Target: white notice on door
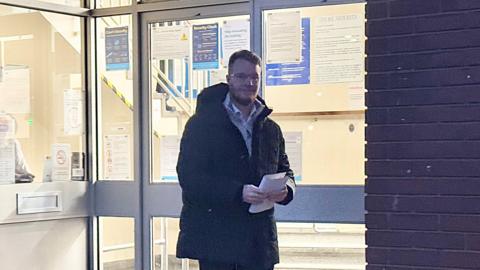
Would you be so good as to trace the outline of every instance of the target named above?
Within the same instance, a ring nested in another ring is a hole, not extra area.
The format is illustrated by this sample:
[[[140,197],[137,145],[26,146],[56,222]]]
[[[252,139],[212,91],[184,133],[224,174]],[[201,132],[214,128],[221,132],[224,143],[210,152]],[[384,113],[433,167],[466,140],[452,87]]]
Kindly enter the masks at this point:
[[[130,141],[129,135],[104,135],[104,156],[103,160],[104,168],[104,178],[108,180],[128,180],[132,179],[131,168]]]
[[[176,135],[169,136],[161,136],[160,155],[160,160],[161,180],[179,180],[176,171],[176,166],[180,149],[180,137]]]
[[[151,31],[151,52],[152,58],[159,60],[170,59],[182,59],[189,56],[190,48],[190,33],[188,25],[178,25],[176,26],[152,26]]]

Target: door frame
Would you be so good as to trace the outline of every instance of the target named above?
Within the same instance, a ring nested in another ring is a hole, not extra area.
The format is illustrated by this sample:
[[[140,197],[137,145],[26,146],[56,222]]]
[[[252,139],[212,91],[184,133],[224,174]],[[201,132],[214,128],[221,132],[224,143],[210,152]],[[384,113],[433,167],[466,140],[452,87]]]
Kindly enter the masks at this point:
[[[241,15],[249,15],[249,3],[245,1],[242,3],[229,3],[212,6],[208,6],[191,8],[162,11],[148,12],[141,14],[141,35],[143,43],[141,52],[142,78],[141,82],[142,86],[141,109],[142,117],[142,133],[141,137],[142,159],[145,161],[142,167],[142,207],[143,211],[142,215],[143,233],[143,261],[145,269],[153,269],[154,262],[153,245],[153,217],[171,217],[178,218],[182,207],[181,190],[178,183],[152,183],[152,153],[151,100],[150,86],[151,80],[149,63],[150,55],[150,45],[149,24],[152,23],[185,20],[203,19],[210,18]]]
[[[361,3],[365,0],[332,0],[328,1],[310,0],[247,0],[202,1],[194,0],[170,3],[162,2],[140,4],[134,3],[135,7],[125,14],[126,8],[112,8],[111,15],[105,10],[93,11],[93,16],[132,14],[133,28],[133,59],[134,107],[139,109],[134,110],[134,136],[135,182],[125,182],[97,181],[95,187],[95,216],[122,216],[135,218],[135,270],[153,269],[153,244],[152,217],[179,217],[182,204],[181,199],[181,190],[178,183],[151,183],[151,167],[152,151],[150,73],[149,62],[150,40],[148,29],[148,23],[241,15],[250,15],[251,31],[251,49],[262,56],[262,11],[267,9],[296,8],[327,5]],[[364,185],[302,185],[297,187],[296,198],[288,207],[279,206],[276,212],[276,219],[281,222],[304,222],[364,224]]]

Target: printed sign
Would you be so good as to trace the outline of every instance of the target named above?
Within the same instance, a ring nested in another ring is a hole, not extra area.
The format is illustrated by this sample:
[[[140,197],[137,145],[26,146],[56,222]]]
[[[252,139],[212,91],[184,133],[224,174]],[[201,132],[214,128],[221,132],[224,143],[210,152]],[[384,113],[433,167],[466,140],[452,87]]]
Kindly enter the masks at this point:
[[[310,84],[310,18],[302,18],[302,59],[300,63],[284,63],[266,64],[266,86],[285,85],[293,85]]]
[[[223,60],[222,62],[223,66],[227,67],[230,56],[235,52],[239,50],[246,50],[250,49],[250,24],[249,20],[233,20],[231,21],[224,21],[222,29],[222,43]]]
[[[52,175],[51,177],[53,181],[71,180],[71,149],[69,144],[52,144]]]
[[[180,149],[180,137],[175,135],[161,137],[160,154],[160,159],[161,179],[166,181],[171,180],[179,180],[176,171],[176,166]]]
[[[104,135],[104,178],[108,180],[128,180],[132,179],[131,174],[131,165],[130,142],[130,135]]]
[[[274,63],[299,63],[301,59],[301,16],[300,11],[295,11],[291,12],[279,12],[267,13],[267,23],[266,27],[267,35],[267,47],[266,56],[267,54],[266,62],[267,64]]]
[[[152,58],[157,60],[174,59],[182,59],[188,57],[190,46],[189,29],[188,25],[176,25],[174,26],[158,26],[152,27],[151,38],[152,36],[152,41],[151,50]]]
[[[219,44],[218,23],[213,24],[193,25],[193,69],[199,70],[204,69],[219,69]]]
[[[129,65],[128,26],[123,27],[105,28],[105,44],[106,66],[106,71],[117,70],[129,70]]]

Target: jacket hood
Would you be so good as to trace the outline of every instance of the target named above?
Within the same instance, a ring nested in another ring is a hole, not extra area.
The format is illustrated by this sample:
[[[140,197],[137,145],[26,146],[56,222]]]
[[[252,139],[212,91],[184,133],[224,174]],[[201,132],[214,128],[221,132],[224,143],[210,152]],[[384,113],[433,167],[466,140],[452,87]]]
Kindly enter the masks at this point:
[[[228,84],[224,83],[220,83],[215,85],[208,87],[201,91],[197,98],[196,113],[200,113],[213,108],[218,108],[219,105],[222,104],[229,90]],[[259,96],[257,96],[257,100],[261,102],[264,105],[266,110],[268,110],[268,116],[272,111],[266,104],[264,100]]]

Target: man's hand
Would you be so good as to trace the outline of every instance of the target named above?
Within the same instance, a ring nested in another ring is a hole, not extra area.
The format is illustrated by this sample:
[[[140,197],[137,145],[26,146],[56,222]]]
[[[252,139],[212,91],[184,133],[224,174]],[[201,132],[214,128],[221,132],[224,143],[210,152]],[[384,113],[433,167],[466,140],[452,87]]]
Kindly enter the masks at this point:
[[[277,191],[268,193],[267,196],[267,198],[271,201],[276,202],[280,202],[284,200],[288,194],[288,190],[286,186],[281,190]]]
[[[244,201],[251,204],[257,204],[263,202],[267,197],[259,188],[253,185],[244,185],[243,188],[243,192],[242,196],[243,200]]]

